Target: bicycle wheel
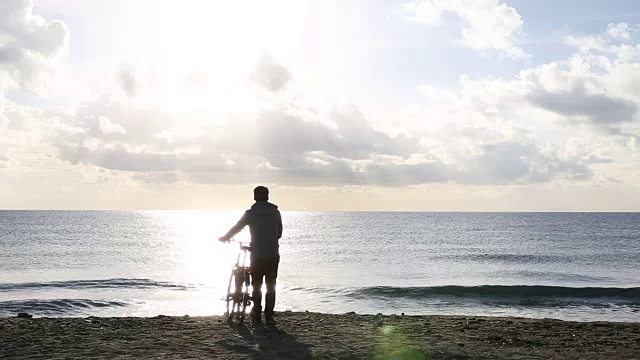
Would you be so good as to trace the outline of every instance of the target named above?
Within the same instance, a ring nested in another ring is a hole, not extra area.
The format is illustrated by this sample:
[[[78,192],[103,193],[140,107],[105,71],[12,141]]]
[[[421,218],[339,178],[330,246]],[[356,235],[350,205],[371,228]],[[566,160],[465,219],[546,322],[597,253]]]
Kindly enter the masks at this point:
[[[244,285],[243,286],[244,290],[242,296],[241,302],[239,305],[238,322],[241,326],[246,316],[246,307],[250,304],[251,298],[249,294],[250,288],[250,275],[247,273],[245,271],[242,275]]]
[[[243,306],[243,293],[244,275],[241,268],[234,268],[232,271],[228,287],[227,300],[227,320],[230,322],[234,322],[240,324],[244,321]]]
[[[233,283],[234,285],[235,272],[236,271],[232,270],[228,285],[226,300],[226,311],[225,315],[226,315],[228,321],[230,321],[232,316],[233,310],[233,306],[234,296],[232,292],[231,291]]]

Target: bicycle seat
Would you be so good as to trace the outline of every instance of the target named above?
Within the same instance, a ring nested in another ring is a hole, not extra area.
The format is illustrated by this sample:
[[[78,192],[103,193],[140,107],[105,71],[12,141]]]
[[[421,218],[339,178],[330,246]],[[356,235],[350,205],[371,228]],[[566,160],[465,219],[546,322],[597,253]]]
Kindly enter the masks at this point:
[[[247,251],[251,251],[251,246],[241,246],[241,250]]]

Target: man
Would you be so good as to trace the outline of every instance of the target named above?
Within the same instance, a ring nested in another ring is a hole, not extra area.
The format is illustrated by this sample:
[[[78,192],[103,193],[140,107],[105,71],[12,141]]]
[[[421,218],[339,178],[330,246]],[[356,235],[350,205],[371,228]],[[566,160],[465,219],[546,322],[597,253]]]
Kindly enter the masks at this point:
[[[269,202],[269,189],[263,186],[259,186],[254,189],[254,197],[255,203],[225,235],[219,238],[220,241],[226,242],[248,225],[251,233],[251,272],[254,304],[251,314],[252,321],[260,322],[262,310],[262,287],[264,277],[267,289],[265,303],[265,319],[268,324],[275,324],[273,315],[276,297],[276,281],[280,256],[278,242],[282,235],[282,224],[281,215],[277,206]]]

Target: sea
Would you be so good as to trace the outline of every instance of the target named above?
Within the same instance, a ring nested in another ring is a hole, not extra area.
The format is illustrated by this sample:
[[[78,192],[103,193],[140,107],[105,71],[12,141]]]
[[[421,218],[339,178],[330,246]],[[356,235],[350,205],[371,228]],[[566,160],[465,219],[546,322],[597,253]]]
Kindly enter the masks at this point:
[[[280,242],[281,259],[278,277],[276,311],[308,311],[329,313],[450,315],[491,316],[510,316],[587,321],[640,322],[640,213],[499,213],[429,212],[288,212],[283,213],[284,234]],[[224,311],[224,299],[231,269],[239,250],[237,243],[224,244],[217,241],[242,215],[242,211],[0,211],[0,317],[11,317],[23,311],[38,317],[93,316],[221,315]],[[249,241],[248,228],[236,236],[236,241]]]

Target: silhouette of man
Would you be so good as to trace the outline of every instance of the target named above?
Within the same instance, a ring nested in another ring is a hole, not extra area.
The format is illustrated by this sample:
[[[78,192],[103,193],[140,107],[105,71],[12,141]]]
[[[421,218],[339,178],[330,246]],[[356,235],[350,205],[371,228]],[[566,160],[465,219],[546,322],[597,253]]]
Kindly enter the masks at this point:
[[[252,321],[261,321],[262,305],[262,291],[263,277],[266,283],[265,318],[267,323],[274,324],[274,309],[276,297],[276,281],[280,256],[278,242],[282,235],[282,224],[281,215],[277,206],[269,202],[269,191],[267,187],[259,186],[254,189],[254,197],[255,203],[225,235],[219,238],[221,242],[226,242],[248,225],[251,233],[251,247],[250,262],[254,304],[251,314]]]

